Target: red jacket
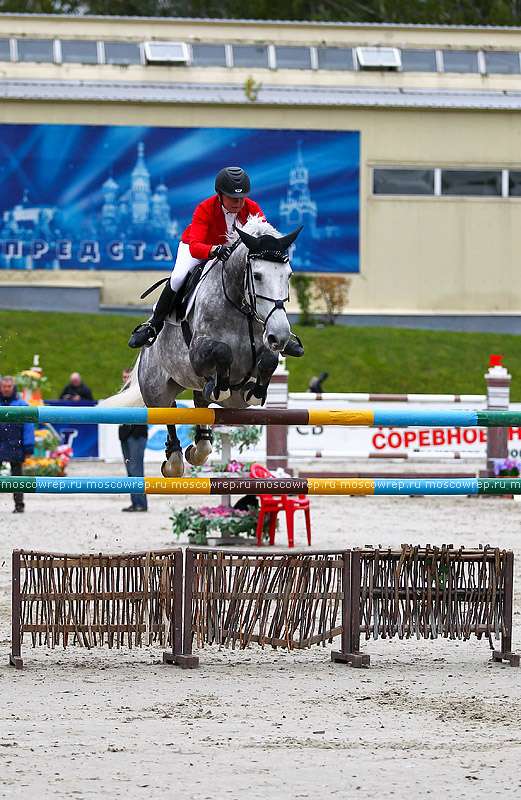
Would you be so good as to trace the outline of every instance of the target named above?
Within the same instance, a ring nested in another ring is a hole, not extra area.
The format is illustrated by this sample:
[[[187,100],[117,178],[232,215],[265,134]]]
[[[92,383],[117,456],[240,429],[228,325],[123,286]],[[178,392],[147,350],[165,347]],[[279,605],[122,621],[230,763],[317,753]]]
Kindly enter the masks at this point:
[[[217,194],[201,202],[195,209],[191,223],[183,233],[181,238],[182,242],[189,244],[191,256],[206,261],[209,257],[209,252],[212,246],[226,243],[227,232],[226,223],[220,199]],[[260,215],[264,219],[264,215],[258,204],[246,197],[244,206],[237,216],[239,222],[244,225],[250,215]]]

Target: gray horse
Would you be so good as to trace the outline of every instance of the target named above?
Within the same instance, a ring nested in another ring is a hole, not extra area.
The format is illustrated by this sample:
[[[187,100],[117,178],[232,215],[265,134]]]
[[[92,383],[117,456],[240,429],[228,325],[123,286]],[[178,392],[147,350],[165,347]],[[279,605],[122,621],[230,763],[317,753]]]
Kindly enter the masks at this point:
[[[290,330],[284,304],[288,300],[291,269],[286,251],[296,238],[301,229],[283,237],[261,217],[250,217],[233,246],[232,253],[226,262],[217,261],[208,262],[182,324],[170,316],[153,346],[142,350],[132,374],[130,386],[124,391],[102,402],[107,405],[119,406],[176,407],[176,398],[186,389],[192,389],[195,408],[207,408],[211,402],[227,408],[243,408],[264,403],[270,378],[277,366],[279,354],[289,342]],[[169,425],[165,452],[167,458],[160,469],[165,477],[181,477],[184,471],[183,456],[174,425]],[[197,426],[194,442],[185,452],[186,461],[196,467],[204,464],[212,451],[212,436],[209,426]]]

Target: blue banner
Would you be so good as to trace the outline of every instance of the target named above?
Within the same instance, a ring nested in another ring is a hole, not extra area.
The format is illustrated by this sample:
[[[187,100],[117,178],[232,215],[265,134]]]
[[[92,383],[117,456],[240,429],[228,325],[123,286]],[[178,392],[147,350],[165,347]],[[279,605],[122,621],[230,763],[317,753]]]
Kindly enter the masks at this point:
[[[359,132],[338,131],[55,125],[4,125],[0,125],[0,174],[2,178],[0,249],[0,269],[171,270],[182,232],[190,222],[195,205],[214,193],[214,177],[224,165],[242,165],[252,180],[252,198],[258,202],[270,223],[283,233],[305,225],[291,254],[293,270],[320,272],[359,272]]]
[[[53,423],[52,426],[61,437],[61,444],[72,447],[73,453],[73,458],[98,458],[98,424]],[[91,407],[96,405],[96,401],[81,401],[45,400],[45,405],[53,406],[68,407],[76,409],[84,407]]]

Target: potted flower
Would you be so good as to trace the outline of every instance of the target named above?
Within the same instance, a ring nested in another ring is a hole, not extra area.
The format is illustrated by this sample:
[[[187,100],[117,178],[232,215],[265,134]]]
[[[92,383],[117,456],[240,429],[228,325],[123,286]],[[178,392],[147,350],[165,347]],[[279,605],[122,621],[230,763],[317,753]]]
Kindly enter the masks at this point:
[[[244,537],[255,538],[258,521],[259,509],[255,506],[250,506],[246,511],[228,506],[222,505],[214,507],[195,508],[190,506],[174,513],[170,518],[173,524],[173,531],[179,539],[180,534],[186,533],[190,543],[204,545],[211,539],[237,537],[237,543]],[[268,518],[266,518],[264,534],[267,534]]]
[[[62,444],[60,437],[53,429],[47,428],[43,428],[35,431],[35,442],[34,455],[27,457],[23,464],[23,474],[30,476],[47,476],[52,477],[65,475],[65,469],[73,454],[72,448]]]
[[[499,476],[518,477],[521,473],[521,462],[515,460],[510,458],[504,459],[494,459],[494,475]]]

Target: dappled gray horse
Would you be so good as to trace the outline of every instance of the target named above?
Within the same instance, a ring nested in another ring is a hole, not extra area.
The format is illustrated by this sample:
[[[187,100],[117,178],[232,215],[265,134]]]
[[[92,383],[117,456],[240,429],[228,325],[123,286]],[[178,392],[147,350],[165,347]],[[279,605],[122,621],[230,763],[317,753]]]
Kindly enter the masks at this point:
[[[290,330],[284,305],[289,297],[289,281],[291,269],[286,251],[296,238],[300,229],[283,237],[270,225],[259,217],[250,217],[243,229],[238,231],[239,237],[228,260],[208,262],[182,325],[171,316],[160,333],[155,343],[141,352],[128,389],[104,402],[110,405],[145,405],[149,407],[176,407],[176,399],[183,390],[192,388],[195,408],[207,407],[212,402],[227,408],[243,408],[264,403],[269,382],[278,362],[278,355],[288,343]],[[169,425],[162,473],[167,477],[181,477],[184,471],[182,452],[174,425]],[[196,426],[195,442],[185,450],[185,459],[195,467],[204,464],[212,451],[212,436],[209,426]]]

